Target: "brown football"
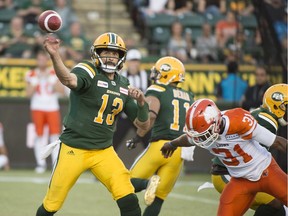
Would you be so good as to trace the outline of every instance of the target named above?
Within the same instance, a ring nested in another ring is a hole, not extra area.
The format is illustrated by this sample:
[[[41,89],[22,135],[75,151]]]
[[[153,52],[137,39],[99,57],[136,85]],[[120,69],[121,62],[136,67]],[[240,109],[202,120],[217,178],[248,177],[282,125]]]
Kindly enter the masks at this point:
[[[56,12],[52,10],[47,10],[43,12],[42,12],[38,18],[38,24],[40,28],[44,31],[48,33],[52,33],[56,32],[61,28],[62,24],[62,20],[59,14]]]

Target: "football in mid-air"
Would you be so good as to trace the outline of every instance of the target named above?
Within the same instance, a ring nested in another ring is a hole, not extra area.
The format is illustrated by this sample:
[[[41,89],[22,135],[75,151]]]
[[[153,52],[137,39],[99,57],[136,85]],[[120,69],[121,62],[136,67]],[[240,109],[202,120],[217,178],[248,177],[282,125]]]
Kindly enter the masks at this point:
[[[39,17],[38,20],[38,24],[40,28],[44,31],[48,33],[52,33],[56,32],[61,29],[62,24],[62,20],[59,14],[56,12],[52,10],[47,10],[43,12],[42,12]]]

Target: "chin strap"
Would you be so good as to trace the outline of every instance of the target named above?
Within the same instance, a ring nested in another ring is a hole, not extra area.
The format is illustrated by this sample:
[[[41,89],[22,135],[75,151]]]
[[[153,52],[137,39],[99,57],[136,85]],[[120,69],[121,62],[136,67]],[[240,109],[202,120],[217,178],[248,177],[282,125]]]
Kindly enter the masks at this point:
[[[123,57],[117,61],[119,62],[114,66],[112,66],[104,64],[100,56],[97,53],[96,58],[98,59],[99,63],[99,67],[104,71],[108,73],[110,73],[119,72],[119,71],[122,67],[120,69],[120,66],[124,61],[125,58]]]

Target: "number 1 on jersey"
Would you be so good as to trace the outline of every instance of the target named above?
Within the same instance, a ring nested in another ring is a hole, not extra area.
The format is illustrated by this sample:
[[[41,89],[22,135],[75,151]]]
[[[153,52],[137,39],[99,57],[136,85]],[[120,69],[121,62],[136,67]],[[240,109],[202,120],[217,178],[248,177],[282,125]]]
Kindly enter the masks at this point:
[[[179,123],[179,100],[175,99],[173,99],[172,102],[173,108],[174,106],[173,117],[173,122],[174,123],[170,124],[170,129],[177,131],[179,131],[179,126],[180,128]],[[186,102],[185,104],[184,102],[184,107],[186,110],[186,111],[188,110],[190,105]]]

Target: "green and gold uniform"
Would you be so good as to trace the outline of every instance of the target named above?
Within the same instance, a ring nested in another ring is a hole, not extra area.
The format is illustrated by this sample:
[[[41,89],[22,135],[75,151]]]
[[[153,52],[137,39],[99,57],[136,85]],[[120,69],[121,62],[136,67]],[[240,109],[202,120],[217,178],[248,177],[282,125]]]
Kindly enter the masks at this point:
[[[103,149],[112,145],[112,140],[115,129],[115,121],[118,114],[123,110],[132,122],[137,117],[137,106],[134,100],[130,97],[128,97],[128,89],[129,83],[128,79],[116,73],[113,81],[109,80],[105,74],[105,72],[98,71],[92,64],[86,63],[79,63],[71,72],[76,74],[78,79],[77,88],[72,90],[70,96],[70,100],[69,111],[64,120],[65,129],[63,133],[60,137],[61,141],[72,147],[84,149]]]
[[[157,117],[153,126],[149,145],[139,157],[135,161],[131,168],[131,177],[134,178],[149,179],[154,174],[159,175],[161,180],[156,192],[156,197],[164,200],[172,189],[179,175],[183,165],[183,160],[181,157],[181,148],[178,148],[170,158],[166,159],[162,156],[160,150],[164,143],[178,137],[184,133],[185,120],[186,112],[193,102],[193,94],[184,90],[178,88],[171,85],[164,85],[156,84],[151,86],[147,89],[146,96],[154,96],[160,101],[160,108]],[[135,188],[136,192],[137,188]]]
[[[137,116],[140,121],[146,121],[148,118],[148,104],[142,107],[138,107],[134,99],[128,96],[129,81],[124,77],[116,73],[113,81],[109,79],[104,72],[98,69],[89,62],[81,62],[74,67],[71,72],[77,76],[77,88],[71,89],[69,109],[68,114],[65,116],[64,123],[65,128],[60,137],[61,143],[59,156],[55,166],[53,172],[48,190],[43,202],[43,206],[47,211],[52,212],[59,210],[63,203],[69,191],[83,171],[89,170],[96,176],[99,181],[105,185],[107,189],[111,192],[114,199],[117,200],[135,192],[130,180],[130,174],[123,163],[116,154],[112,146],[112,139],[115,128],[115,121],[119,113],[123,110],[133,122]],[[146,109],[147,116],[141,120],[138,115],[140,109]]]
[[[212,172],[212,181],[215,188],[221,194],[223,190],[226,185],[230,180],[230,176],[226,168],[216,156],[212,161],[213,162],[212,167],[211,174]],[[257,121],[260,125],[264,127],[273,133],[276,134],[276,133],[278,129],[278,124],[276,115],[261,107],[252,111],[251,114]],[[261,205],[270,203],[271,201],[275,199],[274,197],[268,194],[260,192],[256,194],[255,198],[251,206],[251,208],[255,210]]]

